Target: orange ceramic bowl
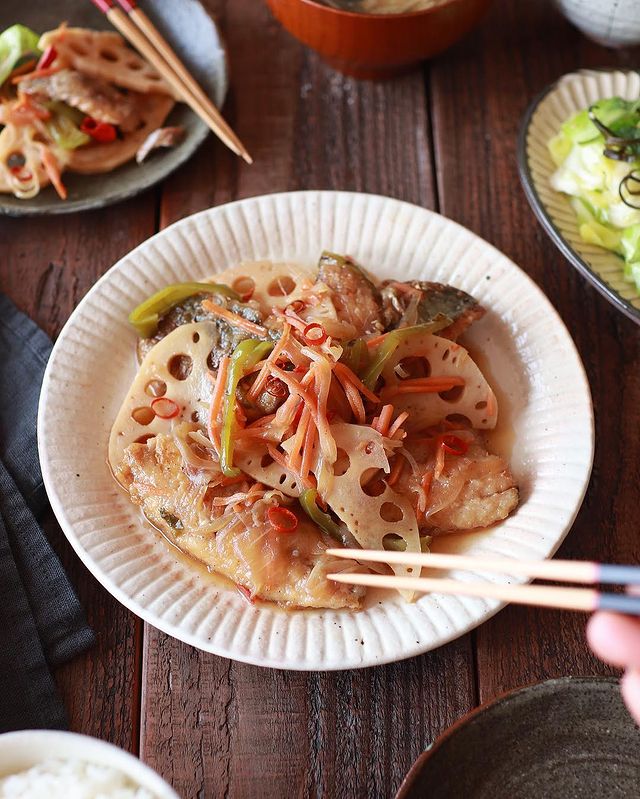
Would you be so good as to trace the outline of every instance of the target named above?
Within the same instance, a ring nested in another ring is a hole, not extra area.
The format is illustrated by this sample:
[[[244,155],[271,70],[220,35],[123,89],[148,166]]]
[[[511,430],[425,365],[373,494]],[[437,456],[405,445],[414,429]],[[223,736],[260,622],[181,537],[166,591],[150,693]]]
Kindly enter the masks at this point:
[[[381,79],[405,72],[418,62],[441,53],[474,27],[490,4],[492,0],[447,0],[429,9],[401,14],[371,14],[347,12],[329,7],[313,0],[266,0],[275,16],[292,35],[317,52],[334,67],[342,72],[362,78]]]

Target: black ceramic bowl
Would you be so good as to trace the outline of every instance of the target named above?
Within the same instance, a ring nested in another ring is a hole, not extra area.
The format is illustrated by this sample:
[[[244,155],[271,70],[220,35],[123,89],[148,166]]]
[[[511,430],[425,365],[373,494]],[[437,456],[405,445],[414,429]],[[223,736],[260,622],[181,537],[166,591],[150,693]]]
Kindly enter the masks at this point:
[[[130,162],[105,175],[77,175],[65,171],[63,179],[70,195],[65,202],[60,199],[50,185],[32,200],[19,200],[12,195],[0,194],[0,213],[17,216],[24,215],[57,214],[102,207],[133,196],[157,183],[183,164],[206,138],[209,129],[185,104],[177,104],[166,124],[185,126],[186,134],[182,142],[173,149],[159,151],[141,165]],[[198,0],[145,0],[145,10],[215,103],[220,106],[224,100],[227,88],[227,70],[224,49],[215,24]],[[87,0],[56,0],[50,3],[39,0],[0,0],[0,31],[19,21],[39,33],[55,28],[65,20],[71,26],[113,30],[107,19]]]
[[[640,796],[640,732],[631,719],[622,702],[617,681],[610,679],[584,678],[563,678],[518,690],[474,711],[447,730],[416,762],[402,784],[396,799],[636,799]]]

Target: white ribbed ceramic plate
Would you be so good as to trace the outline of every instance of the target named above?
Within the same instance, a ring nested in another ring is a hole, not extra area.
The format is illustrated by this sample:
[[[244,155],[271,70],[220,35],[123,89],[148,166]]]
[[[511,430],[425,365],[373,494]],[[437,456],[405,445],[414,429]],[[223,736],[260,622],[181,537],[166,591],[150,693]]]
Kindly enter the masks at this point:
[[[562,123],[576,112],[588,107],[598,100],[618,96],[628,99],[637,99],[640,95],[640,73],[634,72],[584,70],[566,75],[547,89],[531,104],[522,123],[518,149],[518,160],[521,179],[528,199],[541,224],[563,254],[609,301],[630,318],[640,325],[640,300],[633,284],[624,280],[623,263],[619,256],[595,245],[587,244],[581,239],[575,213],[565,195],[553,190],[549,183],[555,167],[547,149],[548,140],[557,133]]]
[[[515,515],[491,531],[439,540],[437,549],[535,559],[551,556],[566,534],[583,499],[592,463],[593,431],[590,395],[582,365],[566,329],[540,290],[509,260],[472,233],[435,213],[388,198],[349,193],[305,192],[260,197],[215,208],[182,220],[138,247],[111,269],[82,300],[58,339],[45,376],[37,425],[44,480],[56,515],[76,552],[99,581],[122,603],[156,627],[206,651],[265,666],[310,670],[351,668],[389,662],[430,650],[464,633],[496,612],[498,602],[431,595],[410,606],[394,595],[375,598],[362,612],[310,611],[285,612],[271,606],[251,607],[237,592],[218,587],[171,552],[154,531],[142,524],[138,513],[112,479],[106,464],[108,432],[135,372],[135,334],[126,321],[129,311],[148,295],[170,283],[198,279],[247,259],[295,260],[312,266],[323,248],[348,253],[381,277],[418,278],[449,282],[473,294],[490,312],[473,329],[472,341],[501,400],[503,447],[513,438],[512,465],[521,485],[522,503]],[[490,579],[481,575],[460,575],[460,579]]]

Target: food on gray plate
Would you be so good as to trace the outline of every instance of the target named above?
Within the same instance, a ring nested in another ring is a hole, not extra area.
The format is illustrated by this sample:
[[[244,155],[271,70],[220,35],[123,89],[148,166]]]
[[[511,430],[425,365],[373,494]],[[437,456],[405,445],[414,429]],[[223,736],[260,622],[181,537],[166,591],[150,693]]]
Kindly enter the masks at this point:
[[[620,255],[625,280],[634,285],[636,293],[640,294],[640,100],[624,100],[620,96],[597,101],[589,108],[578,112],[562,124],[560,131],[548,141],[549,152],[557,168],[550,180],[552,188],[567,195],[576,214],[580,235],[585,242],[597,245]]]
[[[484,310],[466,293],[443,284],[393,281],[378,286],[352,259],[324,252],[316,269],[271,262],[242,264],[201,283],[176,284],[160,290],[133,311],[130,318],[139,335],[140,368],[114,423],[109,444],[109,461],[115,477],[152,524],[185,553],[237,584],[247,595],[291,607],[360,608],[365,590],[328,581],[329,572],[367,568],[331,557],[325,551],[334,545],[424,552],[433,536],[486,527],[507,517],[518,505],[518,488],[505,460],[489,452],[481,434],[496,427],[498,408],[495,394],[466,349],[455,340]],[[383,567],[406,576],[408,566]]]
[[[46,186],[52,184],[60,197],[65,200],[68,192],[61,177],[65,171],[89,174],[109,172],[134,158],[140,163],[156,148],[173,146],[180,141],[183,129],[162,127],[175,102],[172,92],[158,73],[127,45],[118,33],[61,26],[41,36],[17,23],[0,34],[0,193],[12,193],[20,199],[32,199]]]

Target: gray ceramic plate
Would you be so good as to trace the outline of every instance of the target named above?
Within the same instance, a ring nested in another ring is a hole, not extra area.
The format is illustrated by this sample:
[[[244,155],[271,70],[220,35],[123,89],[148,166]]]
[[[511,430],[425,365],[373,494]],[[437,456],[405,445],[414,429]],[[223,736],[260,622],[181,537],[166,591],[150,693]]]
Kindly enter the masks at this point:
[[[181,144],[170,150],[160,150],[141,165],[131,162],[106,175],[75,175],[67,171],[63,177],[69,193],[67,201],[60,200],[52,187],[47,187],[33,200],[20,200],[10,195],[0,195],[0,213],[11,215],[59,214],[100,207],[123,200],[147,189],[170,174],[187,160],[207,136],[208,129],[184,104],[177,104],[166,124],[185,126],[187,133]],[[198,0],[145,0],[144,8],[219,108],[223,102],[227,89],[227,71],[225,55],[220,35],[213,21]],[[41,0],[0,0],[0,31],[19,21],[40,33],[52,29],[65,20],[72,26],[110,30],[112,26],[88,0],[58,0],[46,3]]]
[[[416,762],[403,783],[396,799],[453,799],[459,797],[475,799],[636,799],[640,794],[640,732],[631,719],[622,702],[617,681],[611,679],[563,678],[518,690],[466,716],[443,734]]]

